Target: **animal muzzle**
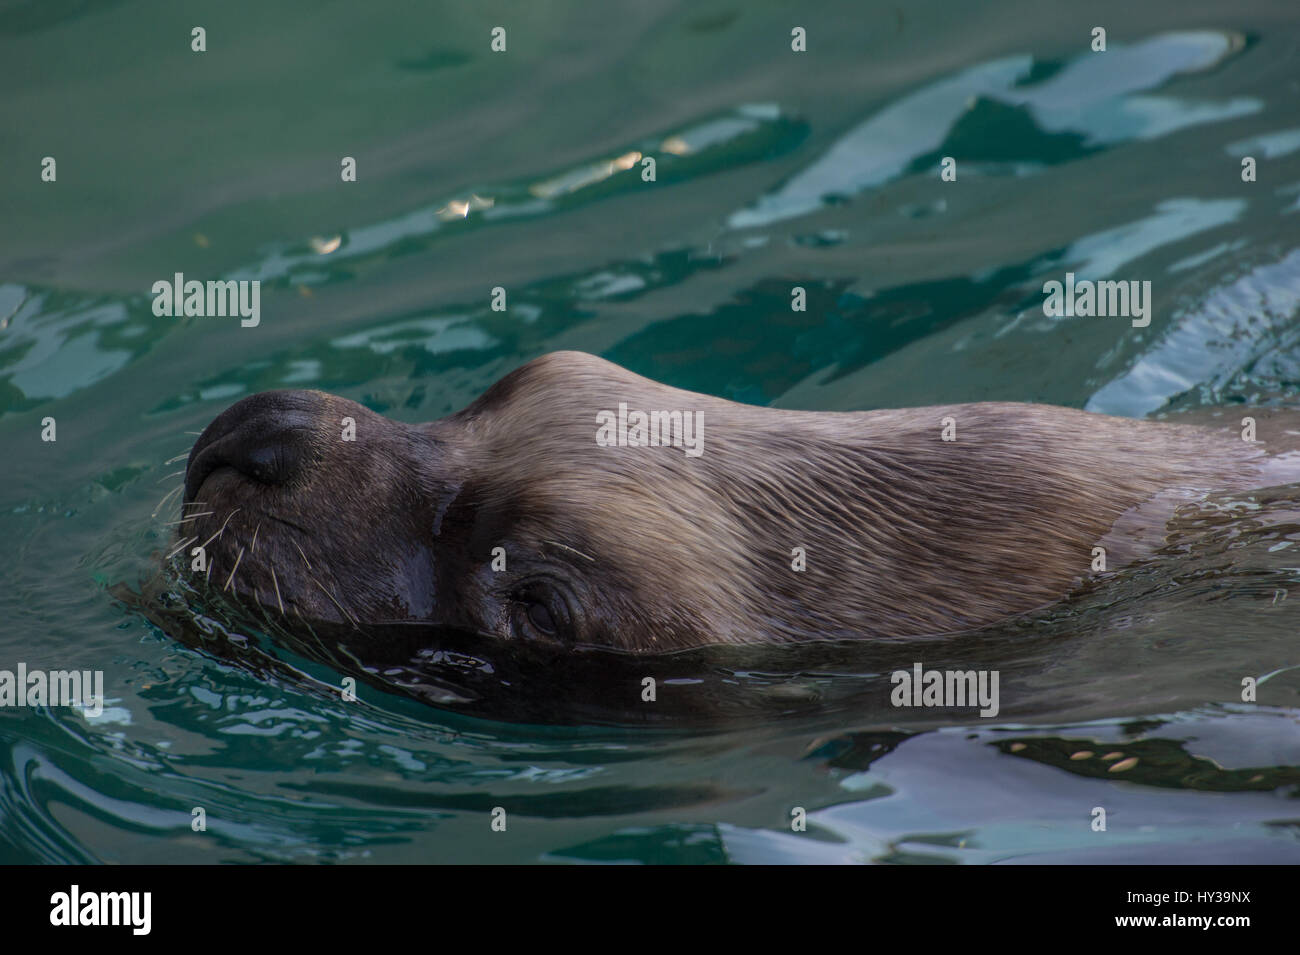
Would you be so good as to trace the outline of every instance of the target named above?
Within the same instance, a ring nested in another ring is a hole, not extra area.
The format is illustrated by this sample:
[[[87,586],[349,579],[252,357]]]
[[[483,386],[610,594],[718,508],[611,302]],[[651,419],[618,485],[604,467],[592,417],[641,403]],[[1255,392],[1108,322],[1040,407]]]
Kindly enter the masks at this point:
[[[269,485],[283,485],[293,483],[311,466],[313,445],[327,404],[327,395],[310,391],[274,391],[256,394],[238,402],[220,414],[208,425],[191,450],[186,470],[184,502],[194,502],[204,481],[215,471],[228,466],[253,481]]]

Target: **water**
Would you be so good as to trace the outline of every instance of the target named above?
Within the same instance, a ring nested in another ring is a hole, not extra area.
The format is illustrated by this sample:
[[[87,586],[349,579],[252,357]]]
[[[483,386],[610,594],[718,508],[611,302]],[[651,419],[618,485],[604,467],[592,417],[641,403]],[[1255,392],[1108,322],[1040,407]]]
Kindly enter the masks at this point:
[[[649,663],[593,657],[558,666],[481,651],[428,662],[446,694],[431,703],[363,681],[355,704],[327,692],[344,668],[255,629],[139,609],[170,540],[177,472],[195,432],[237,397],[272,387],[322,387],[404,421],[455,411],[523,360],[560,347],[591,351],[670,384],[770,406],[844,410],[975,400],[1034,400],[1142,417],[1238,404],[1300,406],[1300,28],[1290,3],[1100,5],[1043,12],[1003,0],[954,17],[950,4],[822,4],[806,14],[775,3],[590,5],[556,2],[496,13],[384,3],[301,12],[289,5],[231,4],[202,13],[208,52],[190,52],[191,14],[160,4],[18,3],[0,15],[0,167],[0,438],[9,465],[0,514],[0,668],[102,669],[108,701],[99,717],[68,708],[0,709],[0,861],[749,862],[1300,861],[1296,520],[1289,490],[1239,497],[1161,555],[1052,611],[966,640],[755,654],[709,651]],[[1000,668],[999,716],[889,707],[889,672],[912,665]],[[154,317],[149,287],[174,275],[262,279],[262,323]],[[1080,277],[1152,280],[1153,321],[1045,318],[1040,286],[1069,270]],[[669,678],[653,711],[630,692],[643,671]],[[633,153],[657,157],[657,182],[642,183]],[[792,17],[809,32],[808,53],[789,52]],[[507,53],[489,52],[490,28],[507,26]],[[958,158],[958,182],[938,181],[941,157]],[[1263,678],[1255,703],[1241,701],[1243,677]],[[807,288],[808,311],[790,311],[790,286]],[[339,181],[342,156],[357,158],[358,182]],[[1110,30],[1105,54],[1088,49],[1097,24]],[[492,287],[509,290],[508,312],[489,309]],[[42,156],[57,158],[57,181],[39,180]],[[57,419],[57,443],[39,441],[43,417]],[[1257,182],[1241,181],[1241,157],[1257,159]],[[790,831],[792,808],[808,811],[808,832]],[[495,806],[507,808],[507,832],[489,830]],[[1107,809],[1107,832],[1092,831],[1095,806]],[[191,830],[193,808],[206,810],[207,832]],[[410,637],[390,634],[394,662]]]

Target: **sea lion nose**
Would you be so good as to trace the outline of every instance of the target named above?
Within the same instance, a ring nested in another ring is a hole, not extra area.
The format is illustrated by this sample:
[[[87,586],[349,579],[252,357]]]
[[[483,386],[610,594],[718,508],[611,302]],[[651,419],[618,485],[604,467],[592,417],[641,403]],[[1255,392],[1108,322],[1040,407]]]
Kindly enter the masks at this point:
[[[184,501],[194,501],[205,479],[219,468],[230,467],[251,479],[269,485],[288,484],[303,471],[311,459],[311,445],[324,404],[324,394],[304,391],[277,391],[257,394],[243,399],[220,414],[209,424],[191,450],[186,471]]]

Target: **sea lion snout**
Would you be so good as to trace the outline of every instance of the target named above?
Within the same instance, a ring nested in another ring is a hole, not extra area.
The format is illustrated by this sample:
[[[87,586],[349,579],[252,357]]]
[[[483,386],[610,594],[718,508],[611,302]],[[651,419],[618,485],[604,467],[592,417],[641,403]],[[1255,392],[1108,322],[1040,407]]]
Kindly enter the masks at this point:
[[[230,467],[246,477],[263,484],[280,485],[292,483],[310,463],[313,435],[318,431],[328,396],[311,391],[274,391],[257,394],[241,400],[214,419],[194,445],[187,464],[184,499],[187,503],[196,500],[200,488],[209,475],[223,467]]]
[[[251,600],[284,618],[346,623],[429,620],[435,612],[432,528],[439,507],[449,496],[443,447],[430,428],[397,422],[344,398],[315,391],[282,390],[255,394],[228,407],[206,427],[190,453],[185,479],[184,516],[179,525],[189,570],[234,599]]]

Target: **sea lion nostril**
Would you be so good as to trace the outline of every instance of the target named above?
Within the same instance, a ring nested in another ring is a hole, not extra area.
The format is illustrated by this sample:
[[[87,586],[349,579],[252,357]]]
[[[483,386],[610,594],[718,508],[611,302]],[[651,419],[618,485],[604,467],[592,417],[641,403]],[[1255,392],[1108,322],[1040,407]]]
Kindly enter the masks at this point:
[[[276,485],[290,483],[302,472],[309,458],[309,447],[321,403],[318,397],[309,392],[268,392],[247,398],[232,406],[216,418],[201,435],[191,452],[186,472],[185,501],[194,501],[205,479],[220,467],[231,467],[247,477],[265,484]]]
[[[303,456],[299,448],[301,429],[287,429],[282,432],[266,436],[262,443],[251,445],[238,445],[227,450],[225,463],[249,477],[266,484],[286,484],[298,473]]]

